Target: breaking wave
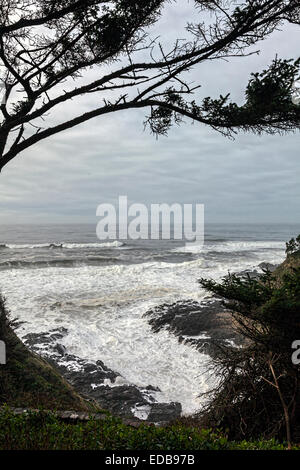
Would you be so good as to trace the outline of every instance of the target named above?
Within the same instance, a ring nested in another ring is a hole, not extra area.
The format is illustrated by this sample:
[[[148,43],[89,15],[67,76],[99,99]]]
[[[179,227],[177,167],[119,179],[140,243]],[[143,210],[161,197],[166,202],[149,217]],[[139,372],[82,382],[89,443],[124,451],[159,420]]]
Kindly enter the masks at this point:
[[[111,241],[113,242],[95,243],[68,243],[64,242],[60,243],[35,244],[6,244],[0,245],[0,249],[3,248],[7,248],[16,250],[21,249],[19,250],[36,249],[74,249],[87,248],[108,249],[119,248],[125,246],[125,243],[118,241]]]
[[[202,301],[208,293],[199,287],[197,280],[202,277],[218,280],[227,275],[228,271],[258,270],[261,262],[280,263],[284,258],[284,243],[279,241],[250,241],[209,240],[204,246],[190,245],[174,248],[174,242],[166,242],[139,244],[131,242],[108,241],[104,243],[75,243],[84,240],[91,240],[88,233],[80,239],[77,231],[73,239],[66,232],[59,234],[53,230],[46,238],[55,242],[41,243],[11,244],[0,244],[0,285],[12,315],[21,321],[16,333],[22,338],[33,332],[38,333],[48,332],[59,326],[67,332],[60,342],[68,354],[90,361],[102,360],[105,365],[118,374],[118,384],[127,383],[145,388],[149,385],[159,389],[157,400],[164,403],[177,401],[182,404],[183,413],[190,414],[202,407],[201,393],[211,389],[212,383],[206,372],[208,358],[190,345],[178,342],[177,338],[165,329],[155,334],[143,314],[160,304],[167,304],[186,299]],[[147,408],[136,412],[147,413]],[[43,242],[44,238],[38,238],[37,242]],[[110,382],[104,385],[113,386]]]
[[[22,260],[8,260],[0,263],[0,269],[9,269],[13,268],[18,269],[49,268],[54,267],[70,268],[84,266],[96,266],[101,265],[114,264],[118,262],[117,258],[109,257],[86,257],[82,258],[59,259],[45,260],[34,260],[30,261]]]

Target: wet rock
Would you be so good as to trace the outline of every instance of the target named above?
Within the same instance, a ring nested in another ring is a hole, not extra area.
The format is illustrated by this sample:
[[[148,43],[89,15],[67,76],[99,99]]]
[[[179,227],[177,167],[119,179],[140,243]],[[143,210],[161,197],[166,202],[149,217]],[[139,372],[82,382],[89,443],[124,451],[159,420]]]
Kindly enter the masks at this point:
[[[84,394],[89,394],[90,390],[94,387],[92,386],[102,384],[107,378],[113,383],[118,376],[115,372],[110,369],[103,364],[91,363],[73,355],[65,354],[61,360],[54,357],[50,358],[55,362],[56,366],[66,379],[73,384],[78,391]]]
[[[176,419],[181,416],[182,408],[180,403],[176,402],[172,402],[170,403],[156,403],[152,405],[150,413],[148,416],[147,421],[157,423],[168,422]]]
[[[148,406],[151,410],[158,405],[153,395],[161,390],[150,384],[143,389],[131,384],[121,385],[117,385],[117,381],[121,379],[120,375],[109,368],[100,359],[95,362],[87,361],[76,356],[68,353],[63,344],[56,342],[61,339],[69,332],[64,327],[47,332],[27,334],[24,338],[25,342],[30,349],[46,358],[81,395],[88,399],[97,401],[103,409],[107,409],[114,414],[127,419],[138,421],[134,413],[135,406]],[[179,408],[166,403],[159,408],[162,417],[162,421],[168,421],[169,417],[174,420],[177,417]],[[165,409],[165,413],[163,417],[163,409]]]
[[[102,407],[108,409],[113,413],[125,418],[130,418],[134,417],[132,410],[136,405],[140,406],[144,405],[148,405],[148,401],[137,387],[128,385],[124,386],[119,386],[113,387],[105,386],[101,386],[94,389],[89,392],[89,395],[100,403]]]
[[[231,316],[225,309],[219,299],[210,299],[205,300],[200,303],[192,300],[180,301],[169,305],[165,304],[154,308],[148,311],[145,315],[154,332],[157,332],[164,328],[167,329],[178,337],[179,342],[189,344],[195,347],[200,351],[206,354],[214,355],[217,344],[226,344],[230,341],[241,345],[242,339],[233,327]]]
[[[149,385],[144,389],[148,391],[161,392],[160,388],[159,387],[155,387],[151,385]]]
[[[274,264],[265,262],[263,262],[259,264],[259,267],[263,270],[269,270],[270,272],[274,272],[279,265]]]
[[[66,348],[61,344],[57,343],[53,348],[56,352],[62,356],[66,355]]]
[[[270,271],[271,273],[275,271],[278,265],[273,264],[265,262],[263,262],[258,265],[259,271],[256,269],[247,269],[238,273],[237,276],[244,277],[248,276],[252,279],[258,279],[262,275],[262,271]]]
[[[62,339],[68,332],[67,328],[61,327],[56,329],[55,329],[48,332],[34,333],[30,333],[24,336],[23,339],[27,345],[28,346],[34,348],[35,348],[39,345],[43,345],[50,344],[57,340]]]

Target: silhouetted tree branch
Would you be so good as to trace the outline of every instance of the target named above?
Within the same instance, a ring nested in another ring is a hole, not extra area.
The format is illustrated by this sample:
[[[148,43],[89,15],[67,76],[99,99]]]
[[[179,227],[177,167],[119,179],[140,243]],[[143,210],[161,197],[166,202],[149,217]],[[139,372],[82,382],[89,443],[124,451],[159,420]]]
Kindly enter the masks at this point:
[[[260,0],[229,1],[215,0],[195,0],[195,17],[199,18],[195,24],[188,24],[189,41],[179,40],[169,49],[157,39],[150,40],[148,28],[158,20],[166,0],[115,0],[111,1],[91,0],[2,0],[0,7],[0,76],[4,97],[1,105],[2,121],[0,127],[0,170],[19,153],[46,138],[76,126],[92,118],[121,110],[149,107],[150,112],[145,122],[156,135],[166,134],[173,122],[180,123],[183,116],[210,126],[229,137],[240,130],[261,133],[289,132],[299,129],[300,109],[291,102],[291,86],[298,74],[299,62],[276,59],[263,73],[252,75],[245,93],[245,103],[240,106],[230,101],[229,96],[204,99],[200,104],[191,98],[198,86],[191,87],[182,74],[206,61],[243,56],[255,53],[251,48],[260,40],[268,36],[285,22],[300,24],[300,7],[298,1]],[[95,107],[91,111],[76,115],[59,124],[60,106],[88,94],[95,94]],[[58,124],[47,125],[50,119]],[[94,77],[91,81],[91,69]],[[74,87],[76,81],[81,84]]]

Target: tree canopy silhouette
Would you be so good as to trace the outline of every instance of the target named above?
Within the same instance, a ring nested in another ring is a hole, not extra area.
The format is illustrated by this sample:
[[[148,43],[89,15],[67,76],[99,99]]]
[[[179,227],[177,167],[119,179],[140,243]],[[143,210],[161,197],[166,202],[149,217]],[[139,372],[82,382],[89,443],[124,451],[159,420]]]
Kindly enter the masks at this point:
[[[253,46],[287,22],[300,24],[300,6],[298,0],[195,0],[195,23],[187,25],[188,40],[177,40],[171,48],[160,39],[151,39],[148,28],[160,18],[167,0],[58,0],[0,0],[0,75],[3,97],[1,108],[2,118],[0,126],[0,170],[18,154],[40,141],[95,117],[122,110],[137,108],[148,108],[145,122],[154,134],[166,134],[173,122],[180,123],[184,116],[211,127],[230,137],[239,130],[260,133],[290,132],[299,129],[300,108],[291,102],[291,86],[298,74],[299,62],[276,59],[264,72],[251,75],[245,94],[245,102],[241,105],[231,102],[230,95],[210,97],[198,102],[193,95],[198,86],[190,86],[185,73],[207,61],[243,56],[254,53]],[[74,101],[87,94],[94,94],[94,108],[60,122],[61,106],[70,101]]]

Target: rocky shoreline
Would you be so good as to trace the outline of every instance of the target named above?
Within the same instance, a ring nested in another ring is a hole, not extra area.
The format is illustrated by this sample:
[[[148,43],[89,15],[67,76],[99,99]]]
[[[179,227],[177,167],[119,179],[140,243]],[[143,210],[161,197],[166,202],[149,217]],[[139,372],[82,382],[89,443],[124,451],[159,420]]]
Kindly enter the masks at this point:
[[[124,419],[131,419],[157,423],[165,423],[173,420],[181,416],[181,404],[177,402],[165,403],[157,402],[155,395],[161,391],[150,384],[144,389],[129,383],[118,373],[110,369],[101,361],[88,361],[68,353],[62,343],[62,339],[68,332],[66,328],[61,327],[47,332],[27,334],[23,339],[30,350],[46,358],[83,397],[99,405]],[[177,336],[179,343],[183,342],[194,347],[200,352],[213,356],[217,344],[242,345],[242,339],[234,329],[230,315],[224,308],[219,299],[207,297],[199,303],[193,300],[183,300],[170,304],[162,304],[150,310],[144,314],[154,333],[164,329]],[[259,275],[259,271],[240,272],[241,276],[248,275],[255,277]],[[275,266],[264,264],[260,268],[274,270]]]
[[[164,328],[178,337],[178,341],[196,347],[199,352],[213,356],[217,344],[241,344],[242,339],[234,329],[232,323],[231,316],[223,307],[220,300],[213,298],[208,298],[200,303],[192,300],[187,300],[179,301],[170,305],[164,304],[154,308],[145,314],[154,333]]]
[[[161,391],[150,384],[145,388],[141,388],[127,382],[117,373],[109,368],[100,360],[94,362],[88,361],[68,353],[62,343],[63,338],[68,332],[66,328],[61,327],[47,332],[27,334],[23,339],[30,350],[46,358],[74,388],[82,396],[86,399],[95,402],[103,408],[124,419],[145,420],[156,423],[165,423],[180,417],[182,411],[181,404],[177,402],[165,403],[157,402],[155,395]],[[196,348],[203,353],[212,355],[216,342],[225,342],[232,341],[239,343],[238,335],[233,331],[229,314],[225,312],[219,300],[213,299],[208,299],[200,303],[190,300],[180,301],[170,305],[164,304],[148,311],[145,315],[153,331],[157,332],[165,328],[178,337],[178,341],[187,343]]]
[[[115,415],[119,416],[125,419],[137,419],[143,420],[147,419],[148,422],[163,423],[176,419],[181,415],[181,404],[177,402],[165,403],[158,403],[155,398],[155,393],[159,392],[159,389],[149,385],[145,388],[141,388],[132,384],[128,384],[121,376],[109,368],[101,361],[91,362],[67,353],[64,347],[60,342],[67,333],[66,328],[59,328],[48,332],[27,334],[23,339],[26,345],[34,352],[46,358],[62,375],[67,381],[73,385],[74,389],[86,399],[95,402],[103,408],[109,410]]]

